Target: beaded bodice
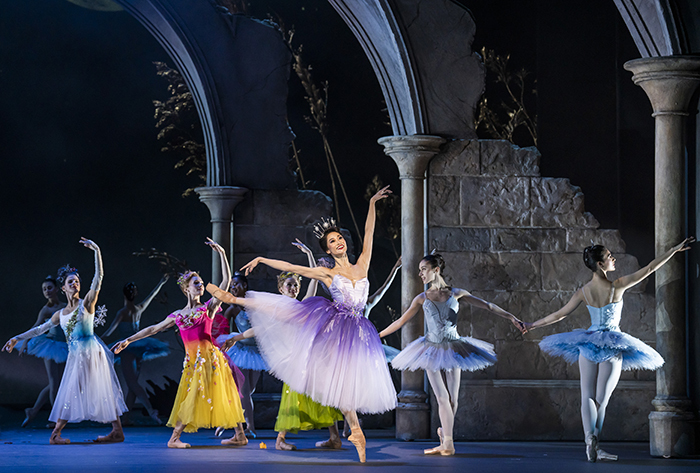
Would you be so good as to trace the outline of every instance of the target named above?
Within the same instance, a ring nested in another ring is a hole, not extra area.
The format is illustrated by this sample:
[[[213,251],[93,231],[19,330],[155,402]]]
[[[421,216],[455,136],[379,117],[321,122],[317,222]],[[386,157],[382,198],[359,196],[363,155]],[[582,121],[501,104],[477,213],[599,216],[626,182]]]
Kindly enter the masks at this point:
[[[62,328],[68,341],[74,341],[83,338],[94,336],[94,313],[91,314],[86,312],[83,305],[83,301],[81,300],[77,308],[66,315],[62,309],[59,316],[61,328]]]
[[[337,274],[333,277],[333,280],[329,289],[335,305],[340,309],[341,307],[345,312],[349,312],[353,315],[362,317],[364,313],[364,308],[367,302],[369,290],[369,281],[366,277],[358,280],[354,285],[351,280],[341,275]]]
[[[587,305],[591,319],[591,327],[587,330],[603,330],[620,331],[619,327],[623,305],[622,300],[617,302],[612,302],[600,308]]]
[[[456,340],[460,337],[457,331],[456,325],[459,306],[457,299],[452,294],[445,302],[433,301],[426,297],[423,307],[426,331],[425,338],[428,342],[435,343],[440,343],[446,340]]]

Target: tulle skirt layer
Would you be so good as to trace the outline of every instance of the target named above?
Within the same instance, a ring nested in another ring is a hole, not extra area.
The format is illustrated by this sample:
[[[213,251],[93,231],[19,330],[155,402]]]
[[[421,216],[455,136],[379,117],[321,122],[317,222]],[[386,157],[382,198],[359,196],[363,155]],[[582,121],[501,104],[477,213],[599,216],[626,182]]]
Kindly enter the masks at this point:
[[[394,359],[400,352],[400,350],[398,349],[385,344],[383,344],[382,347],[383,348],[386,360],[387,363],[391,363]]]
[[[128,352],[137,358],[146,361],[155,359],[169,355],[170,351],[168,343],[152,338],[145,338],[129,344],[124,351]],[[120,361],[119,354],[115,358]]]
[[[241,369],[247,369],[255,371],[266,371],[269,369],[257,345],[251,345],[238,342],[230,348],[226,353],[234,365]],[[233,333],[219,336],[216,340],[219,345],[221,345],[229,339],[238,334],[237,331]]]
[[[54,422],[62,419],[71,422],[80,422],[86,420],[107,423],[114,421],[123,413],[127,411],[120,385],[113,366],[113,355],[100,339],[94,336],[90,336],[69,342],[69,351],[64,372],[49,419]]]
[[[335,407],[344,411],[357,411],[363,413],[379,413],[394,409],[396,405],[396,394],[390,375],[383,348],[375,328],[371,322],[357,313],[321,297],[312,297],[300,302],[286,296],[249,291],[246,295],[246,311],[254,328],[258,345],[270,368],[271,373],[288,384],[292,390],[305,394],[322,405]]]
[[[279,432],[283,431],[295,433],[301,430],[310,430],[324,428],[331,426],[337,421],[343,419],[342,413],[337,409],[327,406],[323,406],[305,395],[295,392],[285,383],[283,387],[279,410],[274,430]]]
[[[494,364],[497,360],[493,345],[487,342],[469,337],[464,337],[439,343],[428,342],[424,337],[420,337],[405,347],[392,361],[390,365],[399,370],[424,370],[437,371],[444,370],[449,371],[456,369],[471,371],[481,370]]]
[[[64,341],[58,341],[51,338],[44,334],[31,339],[28,343],[27,348],[27,353],[40,358],[52,360],[57,363],[65,363],[68,356],[68,344]]]
[[[221,351],[207,340],[187,343],[182,375],[178,388],[173,408],[167,425],[174,428],[178,422],[186,426],[184,432],[195,432],[200,428],[210,428],[214,427],[233,428],[240,422],[245,422],[237,388],[227,361]]]
[[[570,363],[576,362],[580,355],[593,362],[600,363],[611,359],[619,355],[622,357],[622,370],[642,369],[655,370],[664,365],[664,360],[658,352],[637,338],[623,332],[607,330],[573,330],[575,331],[556,334],[543,338],[539,345],[542,350],[551,355],[560,356]]]

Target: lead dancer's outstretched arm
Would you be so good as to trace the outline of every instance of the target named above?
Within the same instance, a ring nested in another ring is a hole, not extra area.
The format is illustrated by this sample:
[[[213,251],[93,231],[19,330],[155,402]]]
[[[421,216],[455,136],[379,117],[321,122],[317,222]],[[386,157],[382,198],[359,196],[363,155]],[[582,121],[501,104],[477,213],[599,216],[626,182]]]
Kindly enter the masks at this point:
[[[362,251],[358,259],[356,264],[362,268],[365,274],[368,272],[369,266],[371,260],[373,245],[373,239],[376,221],[376,202],[389,196],[392,192],[388,185],[380,190],[370,199],[368,213],[366,220],[363,247]]]
[[[129,344],[141,339],[149,337],[169,328],[175,325],[175,318],[171,317],[168,317],[157,324],[155,324],[145,328],[121,341],[114,344],[111,349],[116,354],[117,354],[124,350]]]
[[[313,268],[317,266],[314,257],[313,252],[302,242],[298,239],[291,244],[299,249],[306,255],[308,260],[309,268]],[[311,278],[308,286],[307,291],[305,295],[302,300],[315,296],[316,294],[318,284],[318,280]]]
[[[95,271],[90,288],[83,301],[83,306],[88,313],[94,313],[97,300],[100,291],[104,273],[100,249],[96,243],[81,236],[80,243],[89,249],[93,250],[95,259]]]
[[[325,283],[329,286],[332,280],[332,273],[326,268],[317,266],[313,268],[292,264],[285,261],[272,259],[261,257],[257,257],[241,268],[246,276],[259,264],[264,264],[274,269],[285,272],[292,272],[302,276],[315,279]],[[235,298],[232,294],[230,297],[226,297],[223,301],[231,304],[244,305],[245,298]],[[214,295],[210,288],[211,285],[207,285],[207,290]],[[242,301],[240,302],[230,302],[234,300]],[[215,297],[219,297],[218,293]]]
[[[618,278],[613,282],[616,292],[620,292],[619,296],[621,297],[623,292],[629,288],[639,283],[656,271],[666,263],[677,253],[687,251],[695,241],[695,237],[689,237],[660,256],[651,261],[647,266],[629,275]]]
[[[214,242],[211,238],[207,238],[206,244],[219,254],[221,264],[222,280],[219,289],[223,291],[227,292],[231,282],[231,271],[226,256],[225,251],[218,243]],[[213,318],[223,301],[215,296],[207,305],[207,315],[211,318]]]
[[[47,332],[52,328],[60,324],[59,314],[61,310],[59,309],[47,321],[40,325],[36,326],[21,334],[14,337],[7,341],[2,350],[11,353],[16,344],[21,340],[27,340],[35,337]]]

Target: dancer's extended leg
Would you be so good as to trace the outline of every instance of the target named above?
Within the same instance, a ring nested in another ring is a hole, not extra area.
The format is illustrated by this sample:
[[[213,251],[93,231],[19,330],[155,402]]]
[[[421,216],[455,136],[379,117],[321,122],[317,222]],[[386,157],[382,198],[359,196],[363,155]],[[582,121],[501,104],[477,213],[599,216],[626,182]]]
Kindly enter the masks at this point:
[[[598,364],[598,372],[596,392],[596,402],[598,406],[597,413],[597,418],[595,426],[594,434],[597,439],[600,439],[600,435],[604,422],[607,407],[612,394],[618,383],[621,374],[622,358],[620,356],[602,363]],[[617,456],[604,451],[599,447],[597,447],[596,455],[598,460],[604,460],[613,461],[617,460]]]
[[[342,411],[343,415],[345,416],[345,420],[350,424],[351,434],[348,438],[357,450],[360,462],[366,462],[366,440],[359,423],[357,415],[355,411]]]
[[[435,394],[438,405],[438,411],[443,435],[440,446],[430,449],[423,450],[425,454],[454,455],[453,436],[454,416],[457,406],[457,401],[461,371],[457,370],[450,372],[445,372],[445,378],[441,371],[430,371],[426,371],[431,386]],[[451,398],[452,393],[454,393],[454,402]]]
[[[241,402],[244,413],[247,426],[246,427],[246,431],[255,438],[256,434],[254,419],[254,407],[252,397],[261,374],[261,371],[246,370],[242,370],[245,380],[241,387]]]
[[[597,448],[597,438],[595,434],[595,428],[597,421],[598,410],[596,403],[596,382],[598,375],[598,364],[587,359],[581,355],[579,357],[580,382],[581,398],[581,414],[586,446],[586,454],[589,462],[595,462],[597,458],[596,452]]]

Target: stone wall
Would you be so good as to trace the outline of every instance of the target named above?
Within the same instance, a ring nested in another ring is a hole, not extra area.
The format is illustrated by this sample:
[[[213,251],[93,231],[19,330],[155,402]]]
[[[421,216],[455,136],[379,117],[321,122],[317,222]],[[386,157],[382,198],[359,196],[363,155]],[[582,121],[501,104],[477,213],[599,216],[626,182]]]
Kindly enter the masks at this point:
[[[541,177],[538,169],[539,153],[535,148],[519,148],[505,141],[485,140],[458,140],[447,143],[430,164],[428,184],[429,248],[435,248],[446,258],[446,282],[497,304],[526,321],[533,321],[562,307],[578,288],[591,279],[591,273],[582,262],[581,250],[592,241],[607,246],[616,256],[619,276],[640,268],[635,257],[625,254],[625,244],[616,230],[600,230],[596,219],[584,210],[582,191],[566,179]],[[458,327],[460,334],[487,340],[495,345],[499,360],[495,366],[476,372],[463,372],[454,438],[465,439],[534,440],[545,439],[580,440],[582,436],[578,366],[544,354],[536,344],[546,335],[590,326],[587,309],[582,304],[569,317],[558,323],[522,336],[510,323],[483,310],[462,303]],[[655,392],[653,372],[623,372],[622,379],[609,405],[603,436],[604,440],[648,440],[648,417]],[[621,329],[653,346],[655,342],[654,297],[644,292],[644,283],[626,292]],[[433,433],[438,425],[437,409],[432,410]]]

